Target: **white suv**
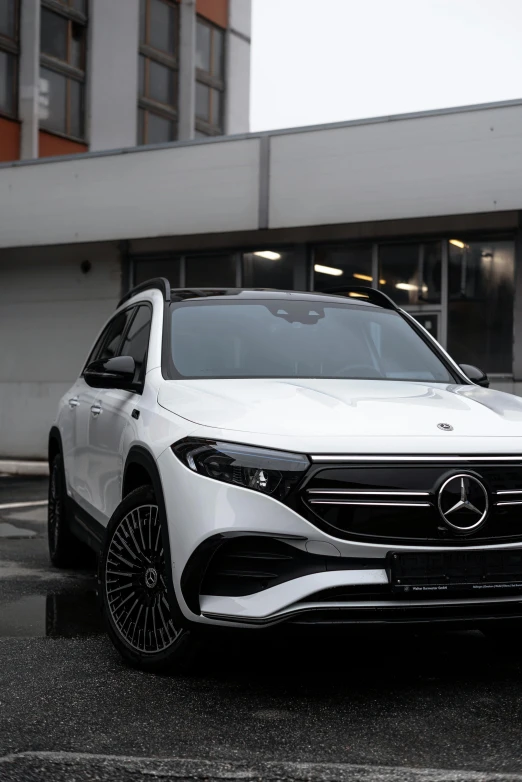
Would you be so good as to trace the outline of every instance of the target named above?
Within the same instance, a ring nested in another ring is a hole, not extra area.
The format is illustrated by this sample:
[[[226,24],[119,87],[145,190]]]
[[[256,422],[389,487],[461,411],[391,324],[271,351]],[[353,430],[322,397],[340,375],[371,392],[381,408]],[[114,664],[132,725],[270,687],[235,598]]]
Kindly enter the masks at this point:
[[[127,661],[151,670],[183,661],[202,626],[261,628],[278,623],[319,623],[455,621],[480,625],[490,619],[522,617],[522,399],[487,389],[487,377],[471,366],[459,367],[418,323],[383,294],[367,288],[351,288],[343,295],[255,290],[172,290],[161,278],[135,288],[122,301],[97,340],[78,380],[63,398],[49,440],[50,483],[49,538],[51,561],[59,567],[80,566],[89,547],[99,553],[99,589],[111,639]]]

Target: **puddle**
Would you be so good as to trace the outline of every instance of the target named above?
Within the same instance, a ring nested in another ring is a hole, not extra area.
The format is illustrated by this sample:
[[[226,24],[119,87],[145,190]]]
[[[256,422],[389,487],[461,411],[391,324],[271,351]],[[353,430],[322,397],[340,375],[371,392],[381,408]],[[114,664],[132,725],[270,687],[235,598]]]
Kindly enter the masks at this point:
[[[103,621],[101,617],[95,590],[74,595],[65,594],[31,595],[0,606],[0,637],[20,638],[35,637],[51,637],[70,638],[95,635],[104,633]]]

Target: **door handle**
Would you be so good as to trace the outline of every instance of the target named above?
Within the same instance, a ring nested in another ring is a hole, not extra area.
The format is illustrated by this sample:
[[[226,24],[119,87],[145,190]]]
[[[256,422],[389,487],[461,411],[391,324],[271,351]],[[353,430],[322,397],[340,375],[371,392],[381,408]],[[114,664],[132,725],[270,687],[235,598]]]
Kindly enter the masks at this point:
[[[93,417],[98,417],[100,414],[102,410],[101,406],[96,404],[91,406],[91,413]]]
[[[79,398],[77,395],[76,397],[70,398],[68,401],[68,403],[71,409],[75,408],[75,407],[79,406],[80,403]]]

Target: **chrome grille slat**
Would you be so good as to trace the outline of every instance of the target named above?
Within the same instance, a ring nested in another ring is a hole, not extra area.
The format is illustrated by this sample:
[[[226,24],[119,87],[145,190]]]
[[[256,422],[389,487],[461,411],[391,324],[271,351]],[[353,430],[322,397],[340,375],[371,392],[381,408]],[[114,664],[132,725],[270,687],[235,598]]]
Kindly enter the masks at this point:
[[[428,502],[411,502],[375,501],[373,502],[369,500],[326,500],[309,500],[310,505],[343,505],[366,506],[370,506],[374,507],[378,506],[395,507],[432,507],[432,504]]]
[[[356,462],[356,463],[367,462],[373,463],[380,462],[392,462],[398,465],[402,463],[423,462],[421,463],[430,462],[436,463],[441,462],[446,462],[449,466],[455,463],[470,462],[482,462],[486,464],[489,462],[522,462],[522,456],[459,456],[447,455],[443,456],[405,455],[379,455],[373,454],[367,455],[363,454],[355,455],[335,455],[311,455],[311,460],[316,463],[337,463]]]
[[[371,496],[369,495],[394,496],[430,496],[430,491],[411,491],[391,490],[389,491],[383,490],[365,491],[367,490],[325,489],[310,489],[307,494],[336,495],[361,495]]]

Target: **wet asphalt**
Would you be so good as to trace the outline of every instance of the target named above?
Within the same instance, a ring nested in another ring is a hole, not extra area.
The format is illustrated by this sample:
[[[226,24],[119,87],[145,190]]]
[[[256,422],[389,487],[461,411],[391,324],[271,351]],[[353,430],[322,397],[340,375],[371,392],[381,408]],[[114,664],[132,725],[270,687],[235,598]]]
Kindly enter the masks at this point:
[[[522,638],[500,643],[488,639],[478,630],[455,632],[424,629],[421,633],[399,628],[332,634],[268,635],[262,631],[246,636],[216,636],[208,640],[194,672],[183,676],[156,676],[125,668],[105,636],[97,604],[95,571],[57,571],[49,566],[46,549],[45,506],[0,509],[0,782],[59,780],[222,779],[368,780],[441,782],[463,780],[522,780]],[[0,478],[0,504],[45,500],[47,490],[46,480]]]

